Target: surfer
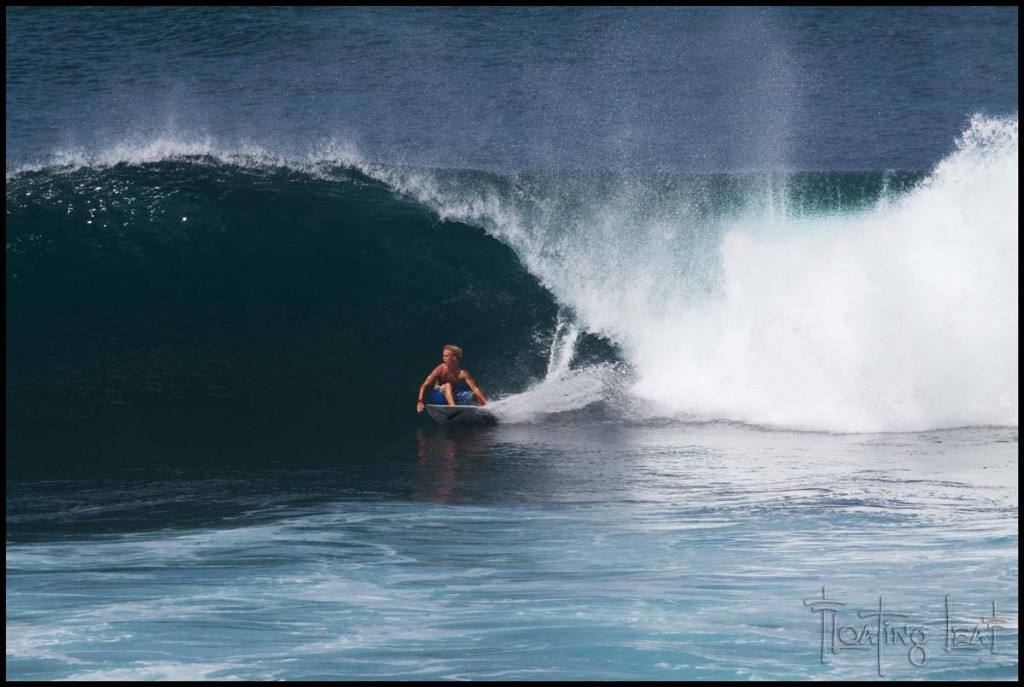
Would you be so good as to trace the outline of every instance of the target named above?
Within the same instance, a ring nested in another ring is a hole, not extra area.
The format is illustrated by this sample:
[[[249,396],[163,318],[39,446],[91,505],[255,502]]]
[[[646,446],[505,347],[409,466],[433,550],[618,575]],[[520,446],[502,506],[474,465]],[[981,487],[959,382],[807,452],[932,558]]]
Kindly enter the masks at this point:
[[[468,371],[461,367],[462,349],[454,345],[447,345],[443,348],[442,361],[428,376],[420,387],[417,405],[417,412],[422,412],[424,408],[424,393],[428,386],[433,383],[431,402],[437,405],[469,404],[475,396],[479,405],[487,405],[487,400]]]

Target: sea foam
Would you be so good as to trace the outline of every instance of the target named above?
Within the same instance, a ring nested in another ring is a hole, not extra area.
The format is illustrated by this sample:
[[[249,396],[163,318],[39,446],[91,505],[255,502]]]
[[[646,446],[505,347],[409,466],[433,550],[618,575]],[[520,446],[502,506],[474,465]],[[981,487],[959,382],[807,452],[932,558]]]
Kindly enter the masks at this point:
[[[796,213],[787,206],[786,178],[771,174],[750,185],[739,207],[708,202],[706,186],[690,184],[665,189],[650,181],[626,176],[615,186],[588,191],[579,181],[537,189],[521,183],[509,190],[486,184],[470,185],[429,173],[365,166],[366,172],[435,209],[442,217],[476,224],[514,248],[529,270],[578,316],[579,326],[617,341],[638,375],[631,393],[650,402],[647,413],[700,420],[717,419],[822,431],[909,431],[969,425],[1016,425],[1018,421],[1018,298],[1017,119],[974,118],[951,154],[909,193],[883,196],[868,207]]]

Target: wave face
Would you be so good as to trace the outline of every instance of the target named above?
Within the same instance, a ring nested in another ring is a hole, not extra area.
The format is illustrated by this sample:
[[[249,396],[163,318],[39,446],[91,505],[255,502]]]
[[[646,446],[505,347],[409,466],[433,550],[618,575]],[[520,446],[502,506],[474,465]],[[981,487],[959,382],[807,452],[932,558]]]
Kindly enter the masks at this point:
[[[580,173],[496,173],[383,166],[332,149],[299,162],[164,142],[15,173],[7,179],[7,424],[122,417],[160,423],[184,413],[190,426],[200,418],[294,429],[300,418],[331,416],[347,427],[409,414],[416,388],[449,341],[467,349],[467,366],[513,422],[608,401],[617,416],[717,420],[826,431],[899,431],[951,426],[1017,424],[1017,120],[978,119],[962,137],[956,151],[928,175],[890,172],[714,175]]]
[[[208,156],[169,154],[163,149],[149,157],[18,173],[7,180],[7,426],[26,428],[42,423],[47,432],[77,423],[100,435],[130,433],[145,443],[147,432],[200,441],[205,432],[242,430],[260,443],[301,432],[304,424],[353,427],[413,418],[416,389],[450,342],[464,346],[467,366],[491,394],[506,394],[545,376],[548,355],[543,338],[553,332],[558,307],[506,247],[466,224],[444,221],[351,168],[334,166],[313,174],[261,161],[229,161]]]

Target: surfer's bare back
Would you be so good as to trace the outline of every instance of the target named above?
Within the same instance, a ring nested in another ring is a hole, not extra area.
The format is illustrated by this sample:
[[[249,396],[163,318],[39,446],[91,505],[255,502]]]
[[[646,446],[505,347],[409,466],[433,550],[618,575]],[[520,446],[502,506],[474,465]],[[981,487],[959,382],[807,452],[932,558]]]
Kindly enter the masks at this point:
[[[454,345],[445,345],[442,354],[442,364],[438,365],[427,377],[420,388],[417,404],[417,412],[422,412],[424,408],[424,394],[428,386],[433,383],[431,401],[437,405],[468,404],[476,398],[478,405],[487,405],[487,399],[478,387],[469,372],[461,367],[462,349]]]

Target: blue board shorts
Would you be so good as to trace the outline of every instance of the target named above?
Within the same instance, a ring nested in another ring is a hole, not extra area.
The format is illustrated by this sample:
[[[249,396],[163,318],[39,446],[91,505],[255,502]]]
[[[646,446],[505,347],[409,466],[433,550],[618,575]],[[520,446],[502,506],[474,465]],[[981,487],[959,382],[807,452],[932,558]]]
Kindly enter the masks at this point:
[[[465,405],[474,404],[474,393],[469,388],[461,387],[453,391],[453,396],[457,405]],[[432,400],[435,405],[447,405],[447,400],[443,391],[438,389],[432,391]]]

